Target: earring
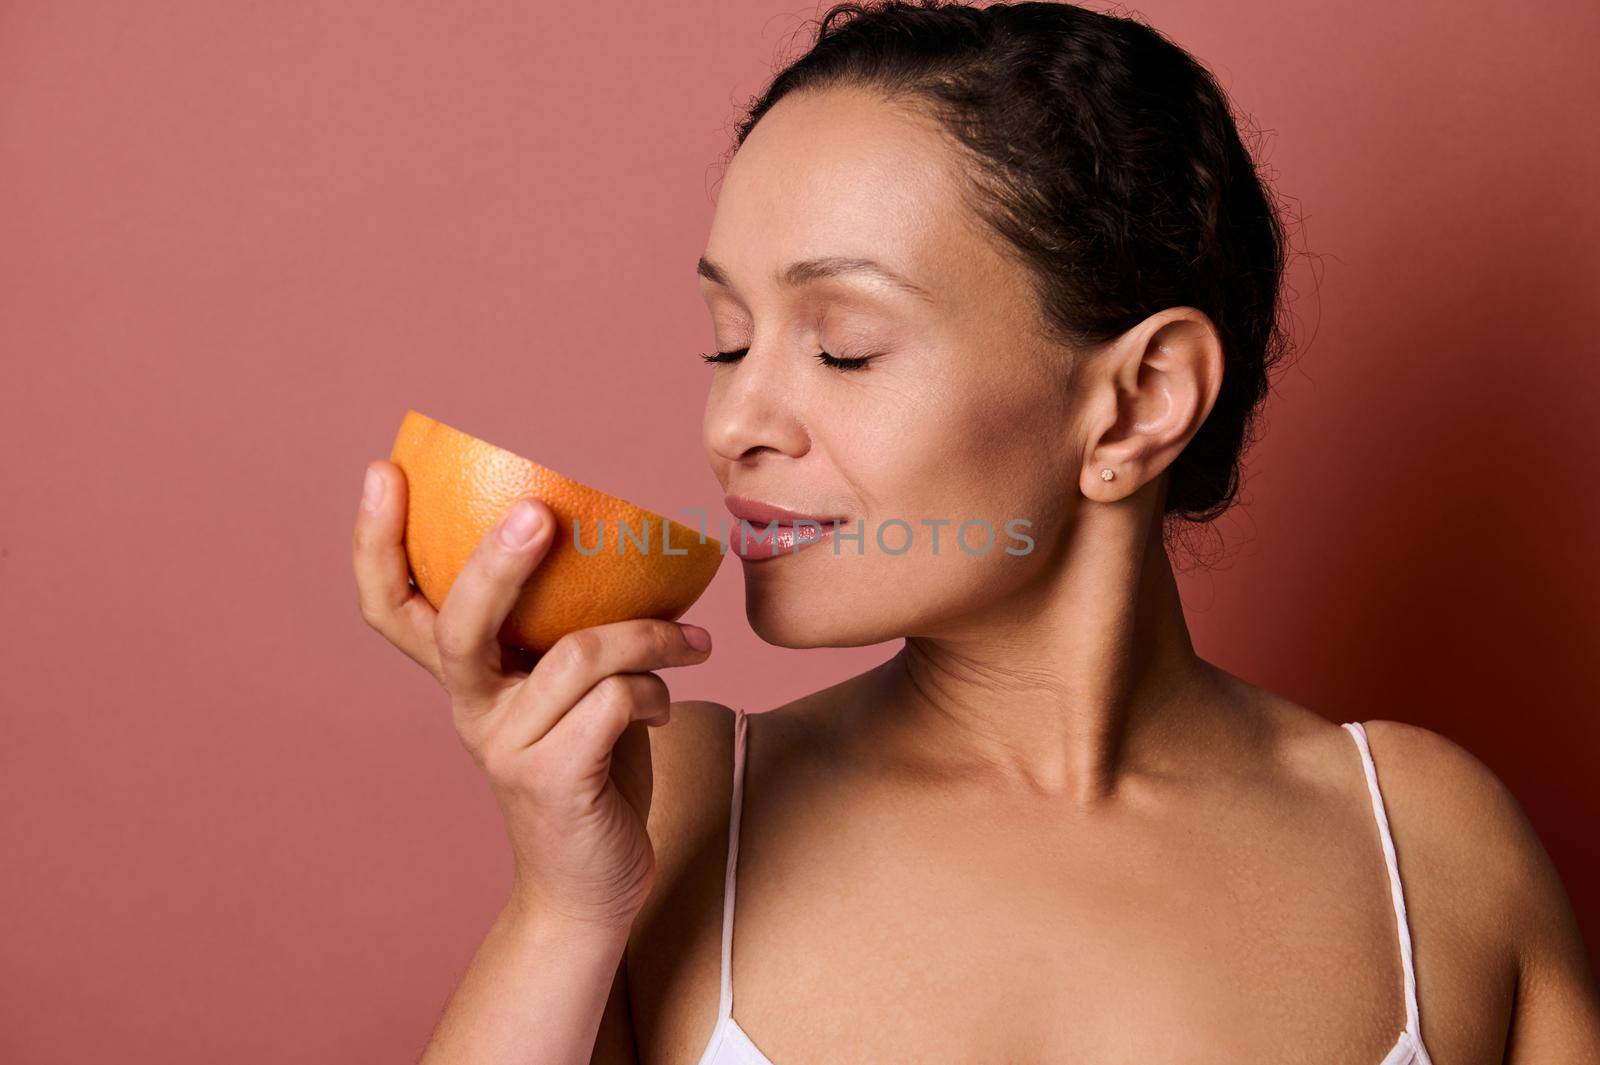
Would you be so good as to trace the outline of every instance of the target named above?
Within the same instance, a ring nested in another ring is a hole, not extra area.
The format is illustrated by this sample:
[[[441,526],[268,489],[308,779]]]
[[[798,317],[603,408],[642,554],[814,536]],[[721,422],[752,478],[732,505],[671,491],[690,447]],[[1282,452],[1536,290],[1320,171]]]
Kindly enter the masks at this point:
[[[1110,468],[1104,468],[1101,472],[1102,481],[1111,481],[1115,475],[1113,470]]]

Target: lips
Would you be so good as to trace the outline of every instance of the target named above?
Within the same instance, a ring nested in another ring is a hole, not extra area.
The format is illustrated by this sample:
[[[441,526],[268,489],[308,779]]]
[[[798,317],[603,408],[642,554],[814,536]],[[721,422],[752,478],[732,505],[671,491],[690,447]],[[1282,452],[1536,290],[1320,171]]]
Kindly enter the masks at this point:
[[[842,516],[809,514],[776,505],[729,495],[725,499],[725,505],[735,520],[729,541],[735,553],[742,559],[753,561],[773,558],[795,553],[824,540],[832,534],[836,524],[848,520]]]

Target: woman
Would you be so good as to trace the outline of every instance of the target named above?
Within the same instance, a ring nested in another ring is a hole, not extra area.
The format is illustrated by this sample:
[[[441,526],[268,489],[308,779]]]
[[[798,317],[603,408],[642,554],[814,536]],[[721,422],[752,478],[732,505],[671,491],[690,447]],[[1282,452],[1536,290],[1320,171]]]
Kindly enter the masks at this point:
[[[1573,915],[1556,874],[1512,796],[1473,755],[1432,732],[1391,721],[1337,724],[1206,663],[1192,648],[1169,562],[1168,544],[1230,505],[1269,367],[1280,354],[1284,230],[1214,81],[1192,58],[1146,26],[1065,5],[892,5],[830,9],[813,48],[780,74],[741,124],[698,275],[717,333],[703,439],[735,518],[840,519],[823,537],[787,527],[743,550],[751,625],[781,647],[860,646],[904,636],[903,650],[871,671],[765,714],[670,698],[655,669],[705,661],[710,637],[695,626],[640,620],[577,632],[525,670],[506,664],[494,634],[549,545],[555,516],[537,500],[517,505],[484,541],[437,615],[408,587],[403,550],[405,479],[391,463],[373,462],[354,540],[363,615],[449,689],[457,727],[501,799],[517,863],[510,899],[451,1001],[423,1060],[670,1065],[827,1062],[1210,1062],[1449,1063],[1600,1061],[1600,1009]]]

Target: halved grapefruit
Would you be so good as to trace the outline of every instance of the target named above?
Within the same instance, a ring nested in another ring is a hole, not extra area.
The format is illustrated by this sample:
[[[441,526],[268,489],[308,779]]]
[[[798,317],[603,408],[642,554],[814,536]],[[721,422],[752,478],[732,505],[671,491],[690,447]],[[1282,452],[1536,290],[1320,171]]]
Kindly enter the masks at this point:
[[[723,559],[720,541],[582,483],[409,409],[402,422],[389,458],[406,474],[408,491],[405,549],[415,584],[437,610],[481,539],[518,499],[533,495],[548,504],[559,519],[554,541],[522,590],[500,633],[500,640],[538,653],[548,650],[562,635],[578,629],[633,618],[677,619],[701,596]]]

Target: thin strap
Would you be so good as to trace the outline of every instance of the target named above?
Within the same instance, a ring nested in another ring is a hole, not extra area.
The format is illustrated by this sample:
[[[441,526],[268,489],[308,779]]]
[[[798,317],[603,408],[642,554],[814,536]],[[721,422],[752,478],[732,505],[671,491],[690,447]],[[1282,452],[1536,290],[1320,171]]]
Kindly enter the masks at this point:
[[[1372,807],[1380,834],[1383,852],[1389,876],[1403,970],[1406,1013],[1406,1031],[1421,1048],[1421,1042],[1416,984],[1412,946],[1396,852],[1365,730],[1361,722],[1348,722],[1341,725],[1354,737],[1361,754]]]
[[[740,708],[735,710],[733,783],[728,848],[724,890],[724,905],[721,950],[721,981],[719,1005],[719,1021],[730,1018],[732,1010],[732,937],[734,917],[735,886],[746,742],[748,720],[744,710]]]

